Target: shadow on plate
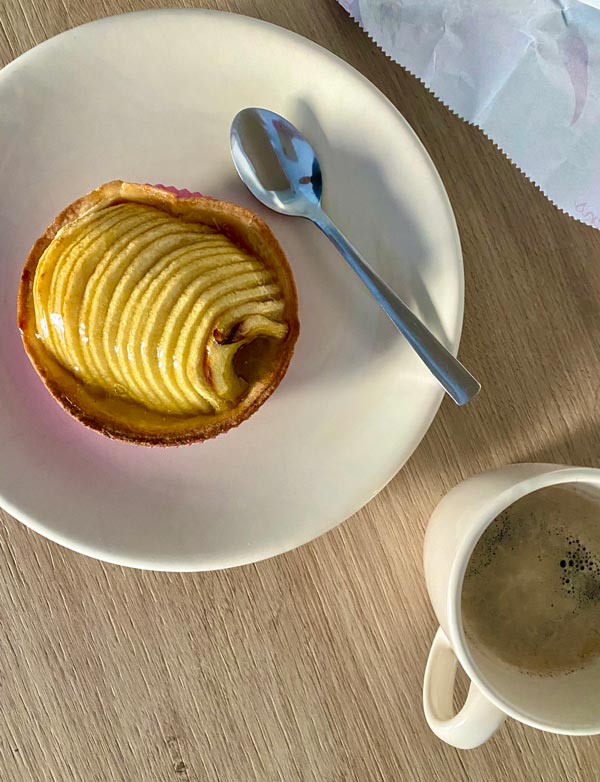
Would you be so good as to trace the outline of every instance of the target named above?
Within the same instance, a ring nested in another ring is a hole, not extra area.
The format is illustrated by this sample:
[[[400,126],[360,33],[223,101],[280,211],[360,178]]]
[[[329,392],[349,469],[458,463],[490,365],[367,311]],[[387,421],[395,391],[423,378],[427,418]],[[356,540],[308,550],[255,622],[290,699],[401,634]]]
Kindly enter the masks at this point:
[[[380,160],[369,154],[365,144],[365,153],[357,154],[356,148],[350,149],[332,141],[326,135],[313,108],[306,99],[297,101],[297,124],[316,150],[322,167],[324,188],[323,205],[328,213],[361,252],[367,261],[445,344],[451,343],[425,281],[433,260],[430,248],[421,228],[412,215],[410,210],[389,187],[388,179]]]

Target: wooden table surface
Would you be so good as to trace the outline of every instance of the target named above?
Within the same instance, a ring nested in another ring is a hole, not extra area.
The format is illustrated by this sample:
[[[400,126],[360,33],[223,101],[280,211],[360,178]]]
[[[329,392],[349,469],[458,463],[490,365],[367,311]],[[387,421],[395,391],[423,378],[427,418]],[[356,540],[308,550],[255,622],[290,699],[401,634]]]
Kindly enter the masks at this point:
[[[461,780],[597,780],[600,772],[600,739],[549,736],[509,721],[485,747],[464,753],[444,745],[429,733],[420,707],[423,670],[436,622],[426,595],[421,560],[423,534],[430,513],[446,491],[463,478],[487,468],[518,460],[600,465],[600,232],[578,223],[556,210],[481,133],[456,118],[400,67],[389,61],[333,0],[217,0],[203,5],[260,17],[310,37],[354,65],[392,100],[422,139],[439,170],[453,204],[463,244],[466,282],[466,307],[461,356],[483,383],[482,395],[464,410],[445,400],[431,430],[407,466],[371,504],[338,529],[290,554],[234,571],[183,575],[133,571],[93,561],[48,542],[0,511],[0,780],[110,782],[186,780],[342,782]],[[0,0],[0,65],[50,36],[99,16],[148,7],[198,4],[141,0]]]

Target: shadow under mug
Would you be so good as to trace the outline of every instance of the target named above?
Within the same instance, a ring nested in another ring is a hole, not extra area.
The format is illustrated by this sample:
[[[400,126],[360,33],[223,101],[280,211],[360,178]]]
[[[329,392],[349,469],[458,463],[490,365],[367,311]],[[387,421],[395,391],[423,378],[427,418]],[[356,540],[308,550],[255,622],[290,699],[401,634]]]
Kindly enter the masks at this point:
[[[429,726],[439,738],[458,748],[473,748],[485,742],[508,716],[538,729],[561,734],[587,735],[600,733],[600,659],[596,658],[584,667],[573,672],[552,676],[534,676],[494,661],[469,644],[463,631],[461,615],[461,600],[464,575],[473,550],[486,528],[503,510],[522,497],[539,489],[565,483],[576,484],[600,495],[600,469],[571,467],[542,464],[515,464],[481,474],[465,481],[451,490],[435,509],[426,532],[424,548],[425,577],[430,598],[440,625],[431,648],[425,672],[423,695],[424,711]],[[458,662],[472,681],[466,701],[459,713],[454,713],[452,704],[455,678]]]

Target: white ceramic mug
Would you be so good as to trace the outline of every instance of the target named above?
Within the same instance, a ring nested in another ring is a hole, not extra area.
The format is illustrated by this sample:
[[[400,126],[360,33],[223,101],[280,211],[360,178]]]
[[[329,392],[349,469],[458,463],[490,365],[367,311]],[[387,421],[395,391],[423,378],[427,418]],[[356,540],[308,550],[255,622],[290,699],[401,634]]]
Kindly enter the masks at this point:
[[[576,483],[600,494],[600,470],[541,464],[517,464],[478,475],[458,485],[440,503],[432,515],[425,537],[424,560],[427,588],[440,625],[431,648],[425,672],[423,697],[425,714],[430,727],[439,738],[458,748],[473,748],[485,742],[508,716],[539,729],[561,734],[584,735],[600,733],[600,658],[574,672],[553,677],[532,676],[494,662],[469,645],[463,632],[461,616],[461,598],[464,575],[471,555],[481,535],[498,514],[520,498],[541,488],[562,483]],[[471,680],[467,701],[460,711],[454,715],[452,703],[455,677],[458,662]]]

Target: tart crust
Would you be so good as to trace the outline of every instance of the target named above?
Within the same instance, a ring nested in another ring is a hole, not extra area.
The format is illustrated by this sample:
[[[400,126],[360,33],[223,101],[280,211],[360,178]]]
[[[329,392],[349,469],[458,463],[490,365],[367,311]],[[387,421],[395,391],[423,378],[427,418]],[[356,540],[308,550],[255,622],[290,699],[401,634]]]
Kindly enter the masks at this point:
[[[234,204],[203,196],[181,197],[160,187],[117,180],[105,184],[77,200],[63,210],[34,244],[23,270],[18,295],[18,323],[26,353],[51,394],[66,411],[84,425],[109,437],[145,445],[180,445],[210,439],[238,425],[252,415],[270,396],[281,381],[289,365],[299,331],[296,290],[291,270],[282,248],[265,222],[250,210]],[[43,253],[61,228],[91,210],[126,202],[150,205],[184,221],[205,224],[225,235],[235,244],[262,261],[277,281],[285,305],[281,321],[287,326],[287,336],[275,342],[263,375],[249,382],[247,389],[232,407],[220,413],[203,413],[181,416],[150,410],[135,402],[107,394],[99,393],[99,389],[89,387],[57,360],[38,336],[33,295],[33,283],[37,266]]]

